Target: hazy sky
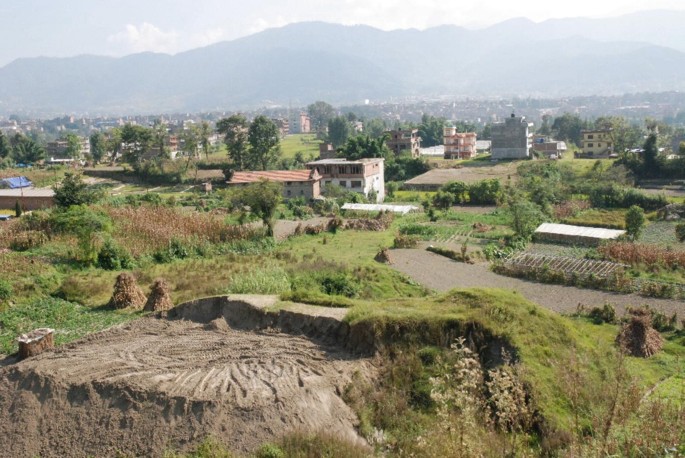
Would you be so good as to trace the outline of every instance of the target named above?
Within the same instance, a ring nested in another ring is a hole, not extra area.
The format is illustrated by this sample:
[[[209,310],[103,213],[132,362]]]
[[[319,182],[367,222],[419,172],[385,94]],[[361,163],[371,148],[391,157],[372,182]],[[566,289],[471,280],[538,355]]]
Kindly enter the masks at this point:
[[[552,18],[613,16],[649,9],[685,10],[685,0],[583,0],[561,1],[526,0],[0,0],[0,15],[2,22],[0,29],[0,67],[19,57],[47,56],[52,57],[72,56],[85,53],[117,56],[144,51],[173,53],[251,34],[265,29],[295,22],[316,20],[346,24],[365,24],[387,30],[401,28],[424,28],[444,24],[454,24],[472,28],[481,28],[513,17],[527,17],[537,22]]]

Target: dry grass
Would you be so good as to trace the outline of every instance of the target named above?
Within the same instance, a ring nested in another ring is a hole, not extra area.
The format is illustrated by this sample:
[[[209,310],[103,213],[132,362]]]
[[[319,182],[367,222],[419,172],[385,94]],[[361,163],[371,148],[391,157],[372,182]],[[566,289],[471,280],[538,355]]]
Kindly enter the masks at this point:
[[[609,259],[619,262],[629,264],[633,266],[643,264],[649,267],[660,266],[671,268],[685,268],[685,251],[678,251],[662,248],[649,244],[637,244],[625,242],[612,242],[598,248],[599,253]]]
[[[113,207],[103,208],[116,224],[115,236],[122,245],[126,246],[133,256],[138,256],[168,247],[172,240],[179,240],[185,242],[193,242],[199,244],[206,242],[217,243],[249,238],[255,235],[257,230],[246,226],[228,225],[221,216],[203,213],[195,213],[185,212],[176,208],[142,206],[137,208],[125,207],[121,208]]]

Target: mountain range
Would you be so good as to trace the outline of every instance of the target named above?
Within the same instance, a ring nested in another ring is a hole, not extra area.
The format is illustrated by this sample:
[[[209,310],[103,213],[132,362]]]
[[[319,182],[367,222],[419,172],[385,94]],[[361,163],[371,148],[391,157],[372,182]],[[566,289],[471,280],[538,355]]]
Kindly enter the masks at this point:
[[[335,104],[361,103],[365,99],[389,101],[407,98],[543,96],[600,95],[685,89],[685,12],[651,11],[612,18],[598,19],[579,18],[550,20],[539,23],[517,18],[484,29],[470,30],[455,26],[441,26],[420,31],[415,29],[383,31],[367,26],[347,26],[319,22],[297,23],[174,55],[144,53],[118,58],[86,55],[67,58],[22,58],[0,68],[0,112],[123,114],[242,109],[274,104],[302,106],[319,99]]]

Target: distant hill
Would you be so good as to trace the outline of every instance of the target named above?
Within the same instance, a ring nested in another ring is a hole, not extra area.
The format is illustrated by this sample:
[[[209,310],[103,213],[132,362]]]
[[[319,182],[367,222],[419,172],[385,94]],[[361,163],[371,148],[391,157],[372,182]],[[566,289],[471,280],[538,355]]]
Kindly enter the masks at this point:
[[[685,90],[685,27],[685,13],[655,11],[605,19],[565,19],[534,23],[525,19],[513,19],[482,30],[471,31],[455,26],[443,26],[421,31],[411,29],[386,32],[366,26],[346,26],[314,22],[293,24],[229,42],[224,42],[174,55],[145,53],[119,58],[90,56],[20,59],[0,68],[0,113],[29,110],[44,113],[139,113],[247,108],[270,104],[304,105],[318,99],[338,104],[406,97],[463,96],[550,96],[608,94],[643,91]]]

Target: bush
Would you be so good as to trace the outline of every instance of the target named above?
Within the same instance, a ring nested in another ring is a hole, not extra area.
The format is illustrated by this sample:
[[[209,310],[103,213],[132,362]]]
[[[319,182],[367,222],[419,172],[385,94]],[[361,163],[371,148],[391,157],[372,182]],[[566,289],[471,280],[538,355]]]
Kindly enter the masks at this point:
[[[356,297],[359,291],[359,283],[344,273],[328,273],[323,276],[320,281],[322,291],[326,294],[331,295],[338,295],[350,298]]]
[[[644,210],[640,207],[636,205],[632,205],[626,214],[625,219],[626,232],[629,237],[634,240],[639,239],[643,229],[645,222]]]
[[[418,237],[414,236],[399,234],[394,239],[393,244],[393,248],[412,248],[416,247],[418,242]]]
[[[588,314],[588,316],[592,319],[593,323],[598,324],[607,323],[611,324],[616,322],[616,312],[614,307],[610,304],[604,304],[602,308],[596,307],[592,308]]]
[[[469,200],[471,204],[478,205],[496,205],[501,198],[503,191],[499,180],[495,179],[486,179],[470,185],[469,190]]]
[[[675,229],[675,233],[676,237],[679,242],[685,242],[685,223],[680,223],[676,225]]]
[[[97,262],[98,267],[107,270],[119,270],[123,269],[125,270],[133,268],[133,260],[130,254],[123,248],[119,246],[112,240],[108,238],[105,242],[98,253]]]

